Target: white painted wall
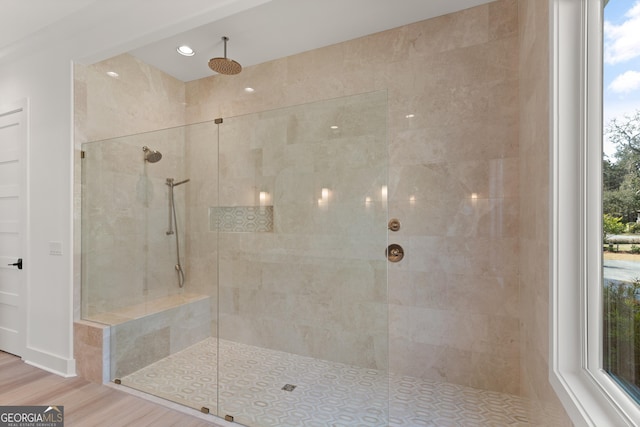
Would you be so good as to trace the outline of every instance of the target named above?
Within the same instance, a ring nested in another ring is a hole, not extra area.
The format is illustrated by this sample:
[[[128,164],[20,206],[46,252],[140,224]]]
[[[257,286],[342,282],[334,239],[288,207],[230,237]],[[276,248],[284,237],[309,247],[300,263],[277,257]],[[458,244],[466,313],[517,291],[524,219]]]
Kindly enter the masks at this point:
[[[29,99],[28,119],[30,148],[29,152],[28,229],[26,253],[23,254],[27,276],[26,288],[26,349],[23,357],[28,362],[65,375],[74,375],[75,369],[72,353],[71,315],[72,311],[71,240],[72,209],[71,204],[71,81],[70,77],[71,63],[68,59],[57,57],[54,52],[44,52],[40,55],[27,57],[0,68],[0,104],[8,103],[25,98]],[[49,241],[62,241],[63,256],[49,256]]]
[[[72,63],[98,60],[133,49],[147,43],[257,5],[269,0],[184,0],[180,2],[151,2],[147,0],[96,2],[95,6],[100,9],[83,10],[79,21],[69,22],[65,31],[53,34],[48,29],[0,51],[0,104],[8,104],[25,98],[29,100],[29,138],[30,142],[28,212],[28,243],[24,257],[27,276],[27,320],[25,361],[64,376],[75,376],[75,362],[73,356],[73,268],[74,258],[73,233],[73,124]],[[63,252],[61,256],[48,254],[51,241],[62,243]]]

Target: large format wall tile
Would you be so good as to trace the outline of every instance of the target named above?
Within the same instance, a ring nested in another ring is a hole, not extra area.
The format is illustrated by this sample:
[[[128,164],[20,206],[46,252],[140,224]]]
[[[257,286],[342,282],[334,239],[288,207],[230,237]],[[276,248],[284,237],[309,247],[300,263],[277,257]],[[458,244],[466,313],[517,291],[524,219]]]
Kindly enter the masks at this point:
[[[372,122],[386,124],[389,158],[387,215],[401,219],[402,229],[388,239],[405,245],[405,260],[388,268],[388,293],[390,300],[390,370],[417,373],[424,377],[503,391],[520,392],[519,271],[520,166],[518,136],[518,42],[516,1],[502,1],[248,68],[236,77],[217,76],[186,83],[187,122],[195,122],[221,116],[235,116],[376,90],[387,92],[388,115]],[[337,139],[336,151],[318,152],[316,141],[335,139],[322,120],[307,120],[302,115],[288,122],[285,134],[266,131],[270,142],[259,149],[249,143],[257,132],[264,132],[267,115],[238,130],[239,143],[229,153],[221,148],[220,168],[244,173],[222,188],[221,198],[243,205],[257,196],[242,191],[248,185],[274,186],[274,235],[245,236],[245,244],[222,238],[220,246],[231,249],[222,254],[220,281],[223,311],[220,326],[227,339],[325,358],[321,343],[309,338],[314,324],[326,327],[325,344],[348,338],[339,329],[359,321],[357,314],[372,298],[344,292],[349,287],[386,278],[384,268],[373,267],[358,280],[329,269],[324,272],[307,268],[313,256],[324,256],[321,248],[352,257],[354,252],[381,254],[380,243],[360,239],[370,217],[357,195],[365,193],[379,202],[380,187],[358,168],[358,156],[373,155],[364,140]],[[337,197],[343,198],[352,193],[355,199],[326,211],[318,210],[318,175],[332,184],[349,183]],[[334,156],[354,156],[349,170],[336,169]],[[348,239],[312,236],[327,225]],[[257,88],[252,96],[242,92],[244,86]],[[368,360],[348,360],[369,367]],[[362,318],[364,328],[375,319]],[[323,177],[317,173],[324,169],[331,173]],[[377,313],[373,304],[367,312]]]
[[[520,231],[521,253],[519,261],[520,267],[521,368],[521,393],[529,398],[531,404],[529,410],[532,423],[543,425],[547,423],[545,415],[551,412],[559,414],[556,425],[565,426],[572,425],[548,380],[549,364],[549,303],[549,229],[550,225],[549,206],[549,166],[550,129],[549,110],[551,101],[549,95],[549,18],[548,3],[532,0],[518,1],[519,14],[520,52],[520,137],[521,152],[520,163],[520,198],[521,204],[520,217],[521,227]]]

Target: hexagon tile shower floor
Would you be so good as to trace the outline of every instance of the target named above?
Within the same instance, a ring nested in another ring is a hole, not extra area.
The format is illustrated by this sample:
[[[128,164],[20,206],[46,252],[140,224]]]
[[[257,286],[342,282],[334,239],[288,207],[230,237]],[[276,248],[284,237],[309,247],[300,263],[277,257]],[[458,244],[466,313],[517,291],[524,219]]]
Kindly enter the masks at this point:
[[[212,414],[231,414],[237,422],[248,425],[265,427],[300,426],[464,426],[528,426],[527,401],[519,396],[482,390],[446,383],[440,383],[407,376],[389,375],[384,372],[270,350],[220,339],[220,359],[215,339],[210,338],[122,378],[122,384],[146,392],[195,408],[208,408]],[[390,406],[386,405],[388,391],[390,395]],[[218,359],[221,364],[219,373],[216,364]],[[218,394],[218,374],[220,390]]]

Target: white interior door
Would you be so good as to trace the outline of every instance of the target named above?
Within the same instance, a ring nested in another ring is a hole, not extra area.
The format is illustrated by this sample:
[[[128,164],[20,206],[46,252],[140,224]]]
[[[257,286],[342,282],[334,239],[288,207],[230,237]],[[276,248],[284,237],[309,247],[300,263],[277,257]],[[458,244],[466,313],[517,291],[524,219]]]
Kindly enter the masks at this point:
[[[11,106],[0,106],[0,350],[21,356],[25,347],[25,271],[21,264],[26,244],[26,166],[25,161],[27,140],[25,103]]]

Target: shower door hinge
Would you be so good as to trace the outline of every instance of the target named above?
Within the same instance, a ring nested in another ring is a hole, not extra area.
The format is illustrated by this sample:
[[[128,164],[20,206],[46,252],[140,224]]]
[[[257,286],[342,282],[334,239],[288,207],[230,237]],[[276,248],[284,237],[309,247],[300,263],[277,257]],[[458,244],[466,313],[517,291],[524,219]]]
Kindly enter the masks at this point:
[[[217,124],[222,124],[223,122],[223,118],[216,118],[215,120],[214,118],[214,123]]]
[[[86,157],[86,152],[83,150],[81,150],[80,154],[80,158],[83,159]]]

